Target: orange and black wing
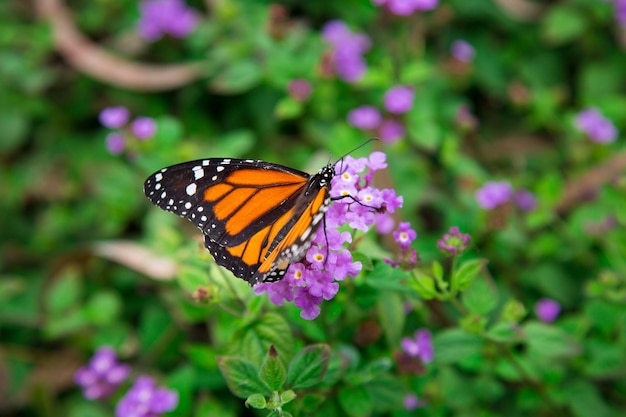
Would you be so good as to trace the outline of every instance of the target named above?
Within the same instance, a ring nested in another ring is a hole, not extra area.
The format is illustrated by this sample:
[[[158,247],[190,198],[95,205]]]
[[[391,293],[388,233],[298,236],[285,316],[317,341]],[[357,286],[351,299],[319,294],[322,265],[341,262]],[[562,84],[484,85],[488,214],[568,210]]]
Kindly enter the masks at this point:
[[[151,175],[144,184],[144,192],[155,205],[189,219],[205,234],[205,245],[218,263],[252,284],[281,279],[290,262],[298,259],[304,255],[329,203],[328,188],[335,169],[329,165],[314,176],[283,166],[262,161],[215,158],[188,162],[165,168]]]

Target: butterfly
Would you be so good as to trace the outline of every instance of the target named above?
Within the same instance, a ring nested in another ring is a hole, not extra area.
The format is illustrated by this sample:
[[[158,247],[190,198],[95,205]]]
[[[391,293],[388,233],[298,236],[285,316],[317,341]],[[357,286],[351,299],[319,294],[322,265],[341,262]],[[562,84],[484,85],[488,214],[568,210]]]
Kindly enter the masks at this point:
[[[290,264],[300,259],[305,255],[331,201],[330,192],[331,181],[335,174],[335,164],[328,164],[313,175],[285,166],[259,160],[224,158],[210,158],[181,163],[164,168],[150,175],[144,183],[144,193],[156,206],[188,219],[203,232],[205,246],[217,263],[252,285],[259,283],[272,282],[282,279]]]

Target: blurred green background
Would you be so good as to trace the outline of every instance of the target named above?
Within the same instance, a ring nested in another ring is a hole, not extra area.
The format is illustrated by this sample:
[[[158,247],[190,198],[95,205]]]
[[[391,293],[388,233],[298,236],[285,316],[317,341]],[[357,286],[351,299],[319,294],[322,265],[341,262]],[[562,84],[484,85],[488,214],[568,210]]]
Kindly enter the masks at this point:
[[[626,31],[624,1],[441,0],[430,9],[401,16],[368,0],[338,2],[186,1],[199,18],[189,35],[149,41],[138,35],[139,2],[117,0],[0,2],[0,414],[8,416],[113,416],[114,403],[87,401],[72,381],[73,374],[100,345],[111,345],[136,373],[147,373],[180,393],[180,403],[173,415],[268,415],[244,407],[243,401],[229,392],[215,356],[236,353],[244,331],[270,312],[280,317],[275,338],[288,337],[297,350],[311,343],[327,343],[345,362],[341,375],[310,390],[326,402],[294,405],[293,415],[447,415],[464,416],[532,415],[618,416],[626,409],[626,212],[626,153],[623,136],[604,144],[576,127],[577,114],[595,107],[618,132],[626,131]],[[389,240],[370,232],[358,249],[367,267],[363,277],[343,282],[337,298],[322,304],[322,315],[314,321],[303,321],[294,305],[276,307],[215,267],[193,226],[152,206],[142,193],[143,180],[153,171],[176,162],[207,157],[241,157],[267,160],[311,172],[380,133],[354,127],[347,119],[349,112],[366,104],[384,111],[384,93],[396,85],[411,86],[415,97],[410,112],[394,117],[407,129],[398,141],[382,141],[354,152],[356,158],[377,149],[386,153],[390,169],[376,181],[404,196],[404,206],[395,220],[410,222],[419,235],[414,245],[425,271],[437,260],[450,267],[435,242],[454,225],[473,238],[468,258],[489,261],[466,299],[426,300],[409,284],[410,272],[392,269],[381,260],[397,250]],[[368,36],[371,46],[363,55],[367,71],[354,83],[338,77],[332,66],[332,47],[320,34],[331,20],[343,20],[353,33]],[[111,106],[126,106],[133,117],[146,116],[156,120],[156,135],[143,141],[120,129],[127,138],[125,151],[114,156],[105,141],[111,131],[99,122],[100,111]],[[397,360],[400,339],[419,328],[431,329],[435,342],[435,361],[408,373]],[[514,189],[531,191],[537,203],[533,210],[522,211],[511,202],[486,211],[476,200],[475,192],[490,181],[509,181]],[[532,309],[539,298],[555,299],[563,309],[555,324],[540,323]],[[394,396],[371,385],[378,375],[369,365],[385,357],[384,376],[401,388]],[[452,55],[450,47],[458,39],[473,46],[474,56],[465,62]],[[307,80],[313,91],[303,100],[289,91],[291,81]],[[413,392],[424,402],[420,408],[408,412],[401,399]],[[210,302],[198,304],[191,295],[200,286],[209,286]],[[409,313],[385,308],[404,303]],[[471,117],[458,116],[463,107]]]

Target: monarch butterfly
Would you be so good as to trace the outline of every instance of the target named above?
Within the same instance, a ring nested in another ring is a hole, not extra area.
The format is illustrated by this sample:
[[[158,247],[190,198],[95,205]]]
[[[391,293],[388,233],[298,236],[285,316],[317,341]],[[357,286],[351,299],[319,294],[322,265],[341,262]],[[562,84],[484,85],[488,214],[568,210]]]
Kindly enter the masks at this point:
[[[259,160],[223,158],[212,158],[185,162],[164,168],[149,176],[144,184],[144,193],[156,206],[188,219],[203,232],[205,246],[218,264],[228,269],[236,276],[245,280],[251,285],[264,282],[273,282],[282,279],[289,265],[303,257],[330,204],[330,183],[335,174],[335,164],[328,164],[313,175],[288,167]]]

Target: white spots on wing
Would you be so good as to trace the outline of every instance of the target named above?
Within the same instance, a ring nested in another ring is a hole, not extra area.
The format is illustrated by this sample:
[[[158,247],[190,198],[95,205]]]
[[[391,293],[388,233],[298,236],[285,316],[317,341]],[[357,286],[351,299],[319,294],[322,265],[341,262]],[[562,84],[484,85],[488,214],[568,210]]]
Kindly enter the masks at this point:
[[[164,190],[161,195],[161,199],[164,199],[167,195],[167,194]]]
[[[218,178],[217,175],[215,175],[210,179],[215,182],[217,179]]]
[[[154,188],[155,190],[159,190],[161,187],[161,183],[156,183],[155,187]]]
[[[186,209],[190,209],[192,207],[192,203],[190,202],[186,202],[184,206]]]
[[[194,176],[196,180],[197,180],[204,177],[205,172],[202,166],[195,166],[191,169],[194,171]]]
[[[309,226],[300,237],[300,239],[304,241],[307,240],[307,239],[310,234],[312,230],[313,229]]]
[[[217,172],[222,172],[225,168],[223,166],[219,166],[216,168]]]
[[[191,183],[186,187],[186,191],[187,195],[191,196],[195,194],[197,189],[197,187],[196,183]]]
[[[198,212],[202,212],[204,209],[204,207],[200,206],[198,206],[197,209]]]
[[[174,204],[174,200],[172,199],[171,198],[168,202],[168,206],[170,206]]]
[[[160,172],[155,175],[155,180],[156,182],[160,182],[163,178],[163,176],[161,172]]]
[[[210,164],[210,160],[203,160],[202,162],[202,166],[208,166]]]
[[[231,163],[231,159],[224,159],[222,163],[223,164],[229,164]]]
[[[207,220],[207,218],[204,214],[202,217],[201,215],[201,221],[203,221],[203,222]]]

